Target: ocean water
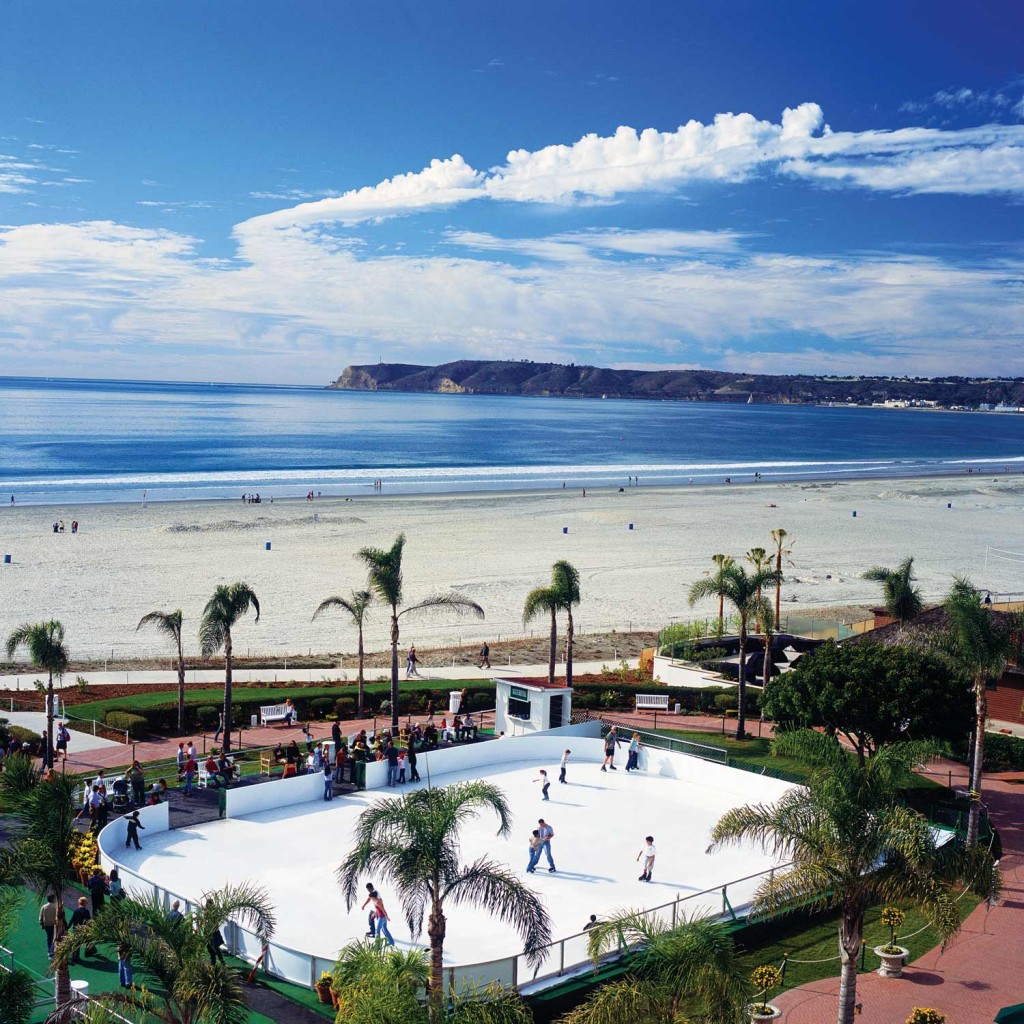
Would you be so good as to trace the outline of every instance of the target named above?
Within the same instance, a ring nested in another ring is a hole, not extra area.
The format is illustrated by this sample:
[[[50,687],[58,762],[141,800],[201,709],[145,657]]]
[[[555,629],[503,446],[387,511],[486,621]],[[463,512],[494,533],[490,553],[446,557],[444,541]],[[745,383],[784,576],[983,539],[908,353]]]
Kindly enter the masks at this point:
[[[115,502],[235,498],[256,491],[264,498],[301,497],[311,490],[333,496],[371,493],[374,479],[382,480],[384,494],[624,486],[636,475],[641,485],[751,482],[756,471],[765,479],[831,479],[947,473],[1024,471],[1024,416],[822,407],[349,392],[264,386],[0,378],[0,493],[3,503]]]

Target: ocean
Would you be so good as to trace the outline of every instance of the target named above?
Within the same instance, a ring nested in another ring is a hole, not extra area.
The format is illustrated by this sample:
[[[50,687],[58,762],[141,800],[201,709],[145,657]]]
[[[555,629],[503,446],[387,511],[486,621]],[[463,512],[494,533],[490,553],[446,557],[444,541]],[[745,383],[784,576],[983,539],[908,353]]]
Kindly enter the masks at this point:
[[[0,497],[23,504],[234,499],[256,492],[264,499],[303,496],[311,490],[334,497],[367,494],[379,478],[383,494],[550,489],[641,485],[747,483],[759,472],[763,480],[819,479],[1024,471],[1024,416],[858,408],[354,392],[310,388],[0,377]]]

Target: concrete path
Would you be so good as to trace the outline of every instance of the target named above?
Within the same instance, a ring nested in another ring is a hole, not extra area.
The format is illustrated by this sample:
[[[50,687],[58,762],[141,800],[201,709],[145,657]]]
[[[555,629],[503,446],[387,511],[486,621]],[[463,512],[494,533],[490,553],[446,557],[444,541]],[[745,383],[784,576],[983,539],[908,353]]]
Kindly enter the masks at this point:
[[[996,907],[980,904],[966,920],[959,935],[943,950],[937,947],[912,962],[901,979],[883,979],[871,972],[858,977],[857,998],[863,1007],[863,1024],[898,1024],[906,1019],[914,1006],[933,1007],[946,1015],[947,1024],[981,1024],[992,1021],[1000,1008],[1024,1000],[1020,958],[1024,938],[1024,786],[1011,782],[1024,776],[1020,773],[986,777],[983,786],[984,799],[1003,842],[1003,893]],[[829,978],[787,992],[771,1000],[784,1011],[783,1024],[817,1024],[837,1018],[838,978]],[[941,775],[952,771],[954,783],[967,785],[966,767],[951,762],[941,764]]]
[[[97,736],[85,731],[69,726],[70,738],[69,750],[81,752],[98,750],[106,748],[116,748],[123,752],[125,744]],[[46,729],[46,716],[44,712],[0,711],[0,717],[7,719],[13,725],[32,730],[38,735]]]

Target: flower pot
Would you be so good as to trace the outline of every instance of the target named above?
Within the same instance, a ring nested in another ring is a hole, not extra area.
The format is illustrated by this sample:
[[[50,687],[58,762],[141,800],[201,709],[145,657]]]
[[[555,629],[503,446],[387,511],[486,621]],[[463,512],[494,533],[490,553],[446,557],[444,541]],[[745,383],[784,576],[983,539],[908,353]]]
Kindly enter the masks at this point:
[[[752,1004],[747,1006],[751,1024],[762,1024],[762,1022],[770,1022],[782,1016],[782,1010],[772,1004]],[[763,1009],[768,1009],[767,1013],[761,1012]]]
[[[316,989],[318,996],[320,1002],[329,1006],[332,1002],[332,991],[329,985],[317,985]]]
[[[903,947],[894,947],[880,946],[874,948],[873,952],[880,958],[881,964],[877,972],[881,977],[890,978],[898,978],[902,976],[902,971],[906,958],[909,954],[909,950]],[[894,948],[899,951],[895,953],[884,952],[888,948]]]
[[[330,991],[331,1002],[334,1009],[337,1010],[339,1007],[339,1000],[338,993],[332,988]]]

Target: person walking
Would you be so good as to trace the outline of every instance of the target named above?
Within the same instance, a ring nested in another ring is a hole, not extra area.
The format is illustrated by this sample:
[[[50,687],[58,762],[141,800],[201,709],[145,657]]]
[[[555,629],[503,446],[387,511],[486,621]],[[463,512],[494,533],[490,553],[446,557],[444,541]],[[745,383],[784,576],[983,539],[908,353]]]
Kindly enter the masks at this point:
[[[105,897],[109,892],[107,881],[99,865],[95,865],[87,881],[86,885],[91,897],[91,907],[93,916],[97,915],[103,908],[105,904]]]
[[[88,923],[92,917],[88,907],[88,898],[84,896],[78,898],[77,905],[71,916],[70,927],[72,931],[77,928]],[[71,959],[71,963],[79,963],[79,949],[76,949]],[[89,955],[91,947],[86,947],[86,954]]]
[[[180,905],[181,907],[180,900],[175,899],[172,904],[171,910],[169,914],[169,919],[173,925],[185,920],[185,915],[181,913]]]
[[[555,834],[553,828],[542,817],[538,821],[538,829],[540,838],[542,842],[541,852],[546,855],[549,866],[549,873],[554,873],[556,870],[551,850],[551,840]]]
[[[407,659],[406,674],[407,678],[420,677],[417,669],[418,661],[418,657],[414,643],[410,647],[407,653]]]
[[[384,906],[383,901],[379,894],[375,891],[372,897],[376,911],[377,919],[376,923],[377,931],[377,938],[384,937],[388,946],[392,946],[396,943],[391,935],[388,925],[389,916]]]
[[[223,966],[225,962],[223,948],[226,943],[219,927],[217,927],[207,944],[207,949],[210,959],[211,967],[218,960]]]
[[[528,846],[529,861],[526,870],[527,873],[535,873],[536,866],[540,858],[541,854],[542,841],[540,837],[540,831],[536,829],[532,831]]]
[[[539,782],[542,784],[542,798],[545,802],[549,800],[550,782],[546,770],[542,769],[538,771],[540,776],[532,781]]]
[[[52,960],[55,930],[59,908],[54,894],[49,892],[39,914],[39,922],[46,938],[48,959]]]
[[[491,669],[489,657],[490,651],[488,643],[485,640],[480,651],[480,658],[478,668],[482,669],[484,668]]]
[[[604,760],[601,769],[602,773],[609,768],[612,770],[618,770],[614,764],[614,758],[617,741],[617,730],[615,726],[611,726],[609,732],[605,738],[604,745]]]
[[[58,754],[61,754],[66,762],[68,746],[71,738],[71,735],[64,722],[60,722],[57,731],[55,744]]]
[[[126,818],[126,833],[125,846],[126,850],[133,843],[136,850],[141,850],[138,834],[139,829],[145,829],[139,818],[139,813],[136,809],[131,815]]]
[[[643,870],[641,875],[637,880],[648,882],[652,880],[653,867],[655,862],[656,852],[653,836],[649,835],[645,837],[645,844],[641,849],[637,856],[637,861],[643,860],[642,866]]]
[[[426,707],[426,714],[428,722],[433,722],[435,711],[434,702],[432,699],[428,699]]]
[[[567,784],[566,773],[567,767],[571,754],[571,750],[566,749],[563,754],[560,761],[560,767],[559,782],[562,784]]]
[[[220,712],[218,718],[218,724],[214,733],[213,742],[217,743],[224,729],[224,717],[223,712]]]
[[[628,746],[628,753],[626,771],[639,771],[638,762],[639,751],[641,747],[640,736],[639,732],[634,732]]]
[[[325,762],[323,768],[324,794],[323,798],[324,802],[333,800],[333,787],[334,783],[331,766],[329,762]]]

